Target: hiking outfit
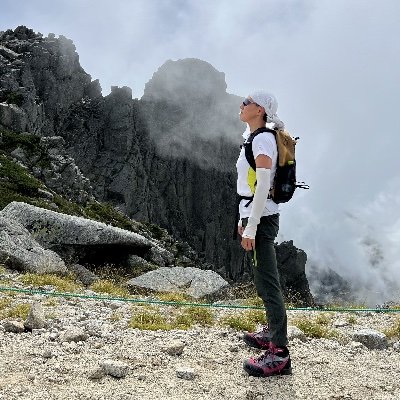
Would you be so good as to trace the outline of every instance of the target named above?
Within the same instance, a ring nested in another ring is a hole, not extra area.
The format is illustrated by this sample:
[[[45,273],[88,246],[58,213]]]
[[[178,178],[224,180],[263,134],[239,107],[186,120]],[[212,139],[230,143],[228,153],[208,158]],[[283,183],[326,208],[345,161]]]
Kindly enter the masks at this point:
[[[252,252],[252,267],[256,289],[264,304],[269,325],[259,332],[246,334],[243,339],[250,346],[267,350],[262,356],[245,361],[244,368],[249,374],[257,376],[266,376],[291,373],[291,364],[289,352],[286,346],[288,342],[287,335],[287,317],[279,279],[274,243],[279,229],[279,206],[269,196],[269,190],[273,185],[277,165],[278,155],[276,140],[274,134],[270,132],[260,132],[252,139],[251,145],[255,160],[259,154],[267,156],[272,160],[272,169],[260,168],[253,169],[246,158],[245,153],[245,146],[251,133],[248,129],[243,135],[245,140],[236,163],[237,173],[237,191],[239,198],[238,212],[240,220],[239,225],[246,227],[241,237],[253,239],[255,234],[255,248]],[[251,97],[258,107],[257,95],[253,93]],[[257,211],[252,210],[253,204]],[[266,109],[265,105],[259,104]]]

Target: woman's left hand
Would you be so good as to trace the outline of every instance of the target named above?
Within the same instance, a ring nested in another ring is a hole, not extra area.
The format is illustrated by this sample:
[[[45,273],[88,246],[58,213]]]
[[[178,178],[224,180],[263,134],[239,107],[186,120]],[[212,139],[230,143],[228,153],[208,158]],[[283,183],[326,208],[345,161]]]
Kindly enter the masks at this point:
[[[254,250],[255,248],[255,239],[247,238],[242,236],[241,245],[246,251]]]

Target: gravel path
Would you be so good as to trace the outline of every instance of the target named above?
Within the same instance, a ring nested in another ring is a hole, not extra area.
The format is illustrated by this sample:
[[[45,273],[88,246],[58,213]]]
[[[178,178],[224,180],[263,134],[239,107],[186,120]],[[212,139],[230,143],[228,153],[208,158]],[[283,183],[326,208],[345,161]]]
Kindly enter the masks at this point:
[[[13,302],[41,302],[47,318],[47,327],[30,332],[16,333],[7,332],[5,320],[0,323],[0,399],[80,399],[84,400],[119,399],[248,399],[396,399],[400,399],[400,357],[399,342],[390,343],[388,349],[372,351],[362,344],[351,340],[352,333],[363,328],[382,329],[394,323],[398,316],[393,314],[354,313],[353,324],[344,322],[349,314],[332,313],[332,322],[349,340],[308,339],[304,341],[294,338],[289,342],[294,375],[268,378],[250,378],[242,369],[242,360],[259,352],[247,347],[241,340],[242,333],[229,328],[217,327],[208,328],[196,327],[189,330],[149,331],[127,328],[127,324],[132,312],[132,305],[120,302],[110,302],[79,299],[48,298],[38,295],[12,296]],[[303,314],[291,310],[288,314],[289,323]],[[235,311],[216,309],[218,317]],[[162,307],[163,312],[168,313],[172,307]],[[8,297],[0,292],[0,300]]]

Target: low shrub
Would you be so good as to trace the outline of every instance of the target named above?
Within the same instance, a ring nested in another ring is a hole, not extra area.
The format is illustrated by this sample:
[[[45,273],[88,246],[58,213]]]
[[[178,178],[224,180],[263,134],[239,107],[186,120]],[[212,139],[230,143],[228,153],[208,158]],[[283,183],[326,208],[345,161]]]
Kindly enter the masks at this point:
[[[61,277],[57,275],[53,274],[43,274],[28,273],[21,275],[19,279],[26,285],[30,285],[35,287],[48,286],[53,286],[57,291],[68,292],[77,292],[82,287],[75,282],[72,276]]]
[[[129,292],[127,289],[120,286],[109,280],[99,280],[91,285],[90,288],[92,290],[99,293],[103,293],[108,294],[112,296],[118,297],[122,297],[124,298],[129,297]]]

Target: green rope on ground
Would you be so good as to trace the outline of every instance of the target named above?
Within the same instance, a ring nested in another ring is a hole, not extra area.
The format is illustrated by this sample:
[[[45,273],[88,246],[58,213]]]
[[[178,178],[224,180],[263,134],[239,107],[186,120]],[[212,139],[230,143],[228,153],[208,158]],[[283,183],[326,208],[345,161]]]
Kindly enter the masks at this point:
[[[29,294],[36,294],[52,296],[77,298],[88,299],[139,303],[164,305],[175,306],[185,306],[208,307],[236,309],[255,309],[264,310],[265,307],[236,305],[201,303],[183,302],[176,302],[156,300],[137,299],[121,297],[115,297],[96,295],[86,295],[74,293],[62,292],[50,292],[41,290],[29,289],[22,289],[10,287],[4,287],[0,286],[0,292],[4,292],[8,291]],[[286,309],[290,311],[316,311],[351,312],[369,312],[392,313],[400,312],[400,308],[397,309],[393,308],[351,308],[339,307],[335,308],[329,307],[326,308],[322,307],[287,307]]]

